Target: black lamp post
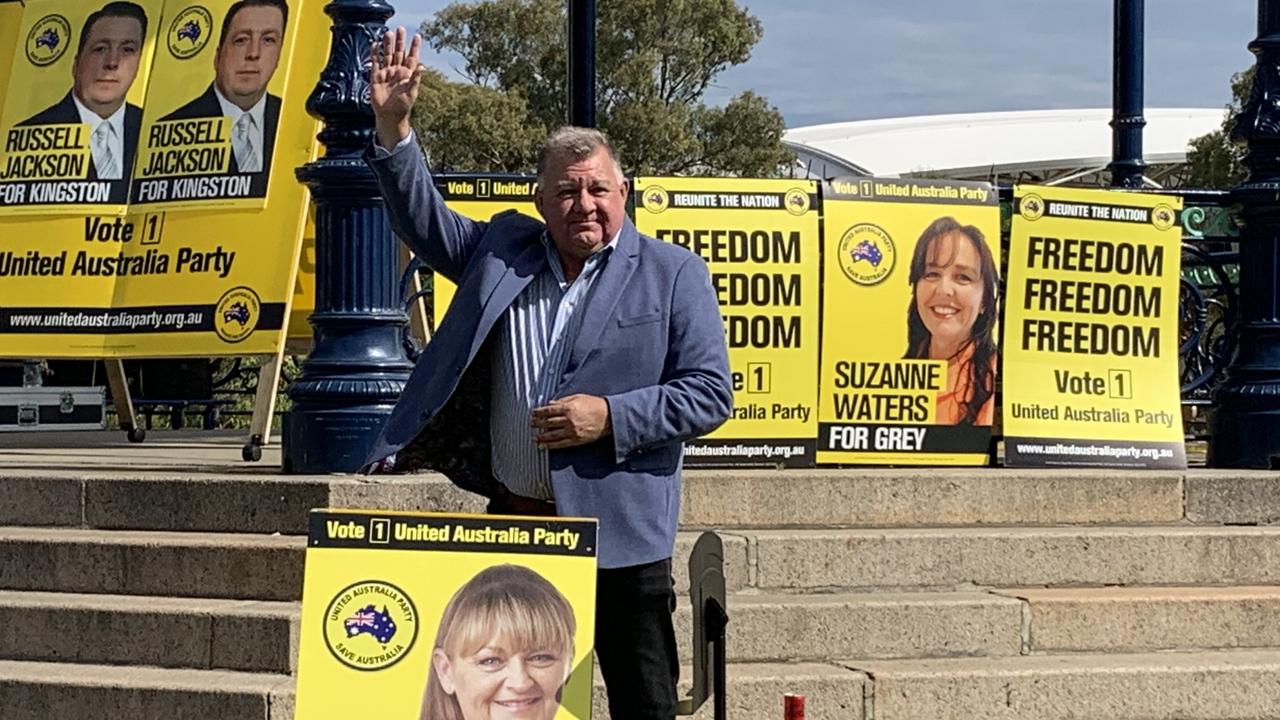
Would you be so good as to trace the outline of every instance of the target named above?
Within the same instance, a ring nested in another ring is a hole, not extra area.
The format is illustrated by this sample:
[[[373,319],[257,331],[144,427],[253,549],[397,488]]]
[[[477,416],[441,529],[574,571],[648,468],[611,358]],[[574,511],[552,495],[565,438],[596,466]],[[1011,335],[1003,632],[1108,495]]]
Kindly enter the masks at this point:
[[[1280,455],[1280,110],[1275,101],[1280,95],[1280,0],[1258,0],[1258,37],[1248,47],[1257,56],[1251,96],[1237,120],[1232,139],[1248,143],[1244,162],[1249,176],[1232,191],[1232,200],[1240,205],[1243,224],[1240,240],[1239,324],[1235,330],[1236,350],[1227,369],[1225,382],[1214,392],[1214,410],[1210,420],[1209,465],[1217,467],[1269,467]]]
[[[1114,60],[1113,75],[1113,118],[1110,124],[1113,129],[1113,159],[1109,167],[1112,187],[1142,188],[1145,163],[1143,159],[1143,129],[1146,123],[1143,113],[1144,97],[1143,73],[1144,45],[1144,0],[1114,0],[1113,49]]]
[[[569,57],[568,61],[569,95],[569,124],[581,127],[596,127],[595,60],[595,36],[596,0],[569,0]]]
[[[314,330],[314,347],[288,392],[294,406],[284,419],[282,445],[284,471],[296,473],[352,472],[359,469],[405,384],[412,366],[401,344],[407,320],[398,292],[400,246],[391,232],[374,177],[361,157],[373,134],[374,120],[369,101],[370,48],[381,36],[394,8],[381,0],[334,0],[324,10],[333,20],[330,58],[306,104],[309,113],[325,123],[318,137],[326,149],[325,156],[296,170],[298,179],[309,186],[316,209],[316,309],[309,318]]]

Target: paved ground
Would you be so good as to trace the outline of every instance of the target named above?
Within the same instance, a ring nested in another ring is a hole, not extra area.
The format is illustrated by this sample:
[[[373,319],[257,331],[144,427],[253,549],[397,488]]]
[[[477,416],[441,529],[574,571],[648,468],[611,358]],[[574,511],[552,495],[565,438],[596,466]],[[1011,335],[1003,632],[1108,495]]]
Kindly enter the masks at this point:
[[[279,438],[272,438],[272,444],[263,448],[261,462],[249,463],[241,460],[241,450],[247,439],[247,430],[183,430],[177,431],[151,430],[143,443],[130,443],[121,431],[47,432],[0,432],[0,473],[16,470],[81,471],[144,470],[170,473],[178,469],[191,475],[210,474],[279,475],[281,460]]]

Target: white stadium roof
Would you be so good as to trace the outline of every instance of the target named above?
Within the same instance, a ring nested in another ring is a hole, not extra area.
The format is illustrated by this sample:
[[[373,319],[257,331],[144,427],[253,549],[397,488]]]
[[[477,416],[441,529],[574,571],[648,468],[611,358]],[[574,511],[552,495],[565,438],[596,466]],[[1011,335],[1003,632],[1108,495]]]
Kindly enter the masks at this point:
[[[1105,172],[1111,160],[1112,109],[1076,109],[940,115],[844,122],[789,129],[782,141],[797,154],[802,171],[815,179],[843,175],[907,176],[923,174],[959,179],[1006,180],[1032,179],[1044,182],[1065,182]],[[1220,128],[1224,115],[1224,109],[1184,108],[1147,108],[1143,113],[1147,123],[1143,132],[1144,157],[1149,166],[1147,176],[1152,185],[1183,165],[1189,140]]]

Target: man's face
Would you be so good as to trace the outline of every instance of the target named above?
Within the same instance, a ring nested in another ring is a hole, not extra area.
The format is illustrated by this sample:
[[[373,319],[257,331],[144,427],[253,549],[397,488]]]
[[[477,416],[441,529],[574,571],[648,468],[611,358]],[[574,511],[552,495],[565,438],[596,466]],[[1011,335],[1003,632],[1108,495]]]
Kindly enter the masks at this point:
[[[74,93],[81,103],[104,119],[114,113],[123,103],[137,72],[143,37],[142,27],[137,19],[129,17],[108,16],[100,18],[89,28],[83,48],[76,55],[73,65]]]
[[[603,146],[582,161],[551,157],[545,170],[543,184],[535,198],[535,205],[546,222],[548,234],[561,254],[582,261],[606,245],[623,224],[628,184],[620,175],[607,150]]]
[[[267,6],[248,6],[240,9],[231,20],[225,40],[217,49],[215,56],[216,83],[223,96],[244,110],[248,110],[261,99],[278,64],[284,28],[284,17],[278,8]]]

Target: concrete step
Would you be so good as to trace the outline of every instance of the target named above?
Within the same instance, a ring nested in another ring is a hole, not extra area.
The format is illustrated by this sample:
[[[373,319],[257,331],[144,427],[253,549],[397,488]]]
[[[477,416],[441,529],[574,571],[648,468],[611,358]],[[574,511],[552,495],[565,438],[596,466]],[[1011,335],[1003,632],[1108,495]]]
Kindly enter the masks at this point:
[[[296,666],[300,604],[287,602],[17,591],[0,591],[0,610],[24,621],[0,627],[0,659],[37,661],[150,665],[164,667],[290,673]],[[888,658],[1018,654],[1021,649],[1022,601],[986,593],[793,595],[729,594],[728,658],[732,662],[818,661],[833,657],[855,656]],[[681,596],[675,618],[682,661],[689,662],[692,616],[687,598]]]
[[[1280,473],[1262,470],[1255,471],[1245,470],[1196,469],[1187,471],[1185,478],[1186,495],[1185,499],[1187,520],[1197,523],[1230,524],[1280,524]]]
[[[60,663],[0,661],[0,704],[6,720],[48,720],[53,717],[86,720],[293,720],[294,678],[281,675]],[[728,674],[728,716],[737,720],[777,720],[782,714],[782,695],[790,691],[807,695],[808,720],[862,720],[865,676],[832,664],[734,664]],[[596,675],[592,717],[603,720],[609,717],[603,683]],[[707,720],[713,717],[710,699],[693,718]],[[367,717],[380,716],[376,698],[369,697]],[[688,667],[682,669],[681,696],[688,690],[690,673]]]
[[[0,527],[0,590],[17,590],[282,601],[300,600],[306,538],[302,536],[122,530],[102,530],[50,527]],[[747,544],[742,537],[724,536],[726,590],[732,592],[746,587],[749,582]],[[688,591],[688,557],[699,533],[679,533],[673,558],[677,592]]]
[[[299,603],[162,597],[9,591],[0,591],[0,613],[22,621],[0,624],[0,658],[12,660],[158,666],[176,668],[212,669],[289,674],[295,669],[297,656]]]
[[[300,599],[306,537],[265,535],[93,530],[69,528],[0,527],[0,589],[112,594],[287,601]]]
[[[458,489],[442,476],[431,474],[367,478],[356,476],[290,476],[262,473],[243,475],[137,472],[89,473],[0,469],[0,524],[24,526],[62,526],[116,529],[199,531],[217,532],[306,534],[308,511],[313,508],[338,507],[449,512],[484,512],[482,498]]]
[[[1280,586],[1255,587],[1117,587],[1082,589],[1029,589],[1003,590],[999,593],[1027,601],[1030,614],[1029,650],[1033,652],[1136,652],[1171,649],[1216,649],[1280,647]]]
[[[693,470],[686,472],[681,521],[687,527],[953,526],[958,525],[1156,524],[1181,522],[1185,515],[1205,524],[1258,516],[1244,512],[1260,494],[1280,501],[1280,480],[1261,476],[1198,472],[1185,477],[1187,508],[1185,514],[1183,473],[1079,470],[929,469],[846,469],[838,470]],[[397,476],[287,476],[263,473],[104,472],[0,468],[0,524],[28,526],[54,525],[118,529],[304,534],[309,508],[338,507],[455,512],[482,512],[481,498],[457,489],[441,476],[429,473]]]
[[[798,595],[741,593],[728,595],[727,657],[730,662],[826,661],[831,658],[856,657],[904,658],[1020,654],[1022,643],[1023,604],[1019,599],[978,592],[950,593],[895,593]],[[681,660],[691,659],[692,615],[688,600],[681,597],[675,617],[676,635],[681,647]]]
[[[906,529],[766,530],[740,532],[751,544],[754,586],[764,591],[832,588],[855,589],[1131,585],[1280,585],[1280,527],[1155,526],[1149,527],[972,528]]]
[[[897,469],[854,468],[807,470],[714,470],[686,471],[681,523],[691,526],[757,528],[761,527],[1020,525],[1095,524],[1105,525],[1177,523],[1183,519],[1182,474],[1171,472],[909,468]]]
[[[5,720],[49,720],[53,718],[73,718],[81,720],[292,720],[294,678],[282,675],[221,671],[0,660],[0,706]]]
[[[840,657],[893,658],[938,658],[972,656],[1015,656],[1022,652],[1123,652],[1280,647],[1280,631],[1273,619],[1280,613],[1280,587],[1176,588],[1011,589],[997,592],[823,594],[801,595],[737,593],[729,595],[728,657],[732,663],[821,662]],[[0,628],[0,659],[150,665],[165,667],[291,673],[297,658],[299,603],[13,591],[0,591],[0,610],[24,620]],[[675,617],[682,662],[690,660],[691,612],[687,598],[681,597]],[[1030,611],[1024,634],[1024,601]]]
[[[1250,650],[1227,652],[1062,655],[938,660],[851,660],[840,664],[872,677],[868,703],[876,720],[1069,720],[1100,717],[1109,720],[1269,720],[1280,717],[1280,650]]]
[[[958,589],[978,587],[1143,585],[1280,585],[1280,527],[1153,526],[1147,527],[868,529],[802,530],[724,530],[727,589],[732,592],[749,587],[765,591],[922,589]],[[0,589],[66,592],[294,601],[300,597],[305,538],[298,536],[0,527]],[[687,590],[687,559],[697,533],[679,533],[674,561],[678,592]]]
[[[776,720],[781,714],[781,696],[788,691],[807,695],[807,717],[817,720],[846,720],[873,717],[877,720],[957,719],[1038,720],[1105,718],[1112,720],[1259,720],[1280,717],[1280,650],[1222,652],[1044,656],[934,660],[844,661],[838,664],[732,664],[729,669],[729,717],[741,720]],[[205,720],[240,719],[287,720],[292,717],[293,679],[281,675],[75,664],[0,661],[0,704],[7,720],[30,720],[63,717],[90,720],[127,717],[134,720],[187,718]],[[608,718],[602,684],[597,677],[593,717]],[[710,703],[695,718],[711,718]]]

